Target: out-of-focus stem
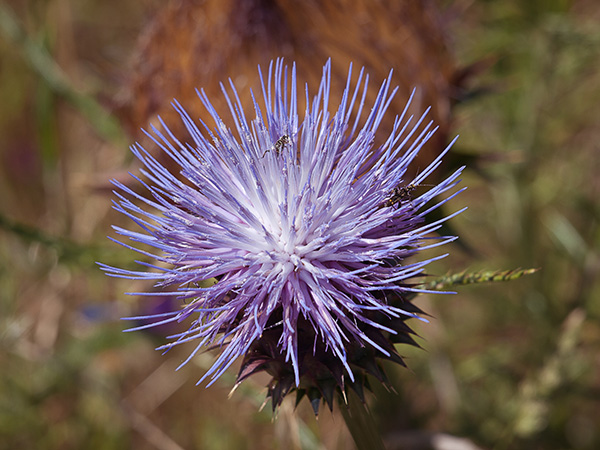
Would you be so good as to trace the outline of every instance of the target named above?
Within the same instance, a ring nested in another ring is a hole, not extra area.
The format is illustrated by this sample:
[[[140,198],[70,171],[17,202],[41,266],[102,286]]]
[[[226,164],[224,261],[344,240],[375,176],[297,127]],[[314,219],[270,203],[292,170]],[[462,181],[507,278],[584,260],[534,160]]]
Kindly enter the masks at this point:
[[[10,8],[0,1],[0,35],[12,43],[18,48],[23,59],[36,74],[48,85],[51,90],[62,97],[74,106],[85,117],[100,136],[116,145],[123,146],[126,141],[124,132],[115,118],[91,96],[80,92],[76,90],[67,76],[44,47],[29,37]]]
[[[341,402],[340,409],[358,450],[386,450],[374,420],[369,411],[366,404],[361,401],[354,391],[349,390],[347,397],[347,406]]]

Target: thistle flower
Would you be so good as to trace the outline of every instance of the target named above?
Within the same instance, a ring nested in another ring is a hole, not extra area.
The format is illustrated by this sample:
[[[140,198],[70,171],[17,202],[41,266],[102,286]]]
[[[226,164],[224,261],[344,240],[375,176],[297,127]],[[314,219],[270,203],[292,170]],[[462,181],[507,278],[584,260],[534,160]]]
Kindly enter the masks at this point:
[[[101,265],[109,276],[154,281],[164,295],[176,295],[182,302],[181,308],[171,312],[130,318],[149,322],[132,330],[187,320],[192,324],[159,350],[193,341],[196,345],[185,364],[201,349],[219,347],[220,355],[198,383],[210,378],[209,386],[238,358],[244,356],[237,383],[262,370],[274,376],[267,390],[275,408],[291,390],[308,395],[317,413],[321,397],[331,406],[334,390],[352,388],[361,396],[369,373],[386,383],[385,375],[376,357],[403,363],[393,344],[397,343],[416,344],[405,321],[410,318],[424,319],[410,300],[419,290],[414,278],[422,275],[425,265],[446,255],[418,261],[406,260],[421,251],[456,239],[430,236],[447,218],[426,224],[423,217],[455,194],[436,204],[431,200],[455,186],[461,170],[417,196],[412,192],[436,169],[450,146],[411,182],[405,180],[408,166],[435,130],[424,118],[407,117],[409,102],[381,145],[375,145],[377,129],[397,89],[391,89],[391,75],[383,82],[369,113],[363,116],[368,79],[362,70],[353,85],[350,66],[346,87],[335,113],[330,112],[330,63],[325,64],[319,89],[311,102],[307,86],[304,119],[299,120],[295,65],[290,72],[280,59],[270,65],[266,82],[259,68],[262,90],[262,104],[252,95],[255,118],[249,123],[234,85],[230,80],[231,94],[222,86],[236,130],[227,127],[202,90],[198,95],[217,126],[213,129],[200,120],[200,129],[178,102],[174,104],[193,141],[181,143],[162,122],[165,132],[153,127],[148,137],[182,169],[179,174],[171,173],[138,143],[131,150],[146,168],[141,171],[147,181],[134,176],[147,191],[146,196],[117,181],[115,208],[136,222],[141,232],[114,227],[118,234],[156,250],[148,251],[116,241],[155,260],[157,264],[139,262],[149,270],[135,271]],[[153,292],[134,295],[157,295]]]

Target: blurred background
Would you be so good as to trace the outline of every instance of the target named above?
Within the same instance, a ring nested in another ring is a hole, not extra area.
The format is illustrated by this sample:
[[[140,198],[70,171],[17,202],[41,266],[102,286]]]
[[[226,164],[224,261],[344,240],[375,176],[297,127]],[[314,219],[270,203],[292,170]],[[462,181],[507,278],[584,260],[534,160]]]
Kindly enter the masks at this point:
[[[516,281],[458,288],[458,295],[420,296],[415,303],[434,317],[429,324],[415,324],[424,350],[402,348],[410,369],[387,367],[396,394],[375,389],[369,405],[389,448],[441,448],[453,439],[458,449],[600,449],[600,203],[600,9],[594,0],[494,1],[473,0],[407,2],[354,0],[298,2],[290,0],[92,2],[86,0],[0,1],[0,449],[345,449],[354,446],[339,411],[323,408],[317,421],[306,401],[294,410],[293,398],[287,399],[273,421],[269,404],[260,412],[268,378],[251,377],[228,399],[236,370],[208,389],[194,386],[215,356],[208,352],[177,372],[173,371],[191,349],[178,347],[164,356],[154,350],[170,330],[127,334],[119,317],[164,308],[160,301],[123,295],[127,291],[151,288],[103,276],[95,261],[132,268],[134,254],[109,242],[112,224],[127,224],[111,210],[110,178],[126,179],[126,171],[137,169],[126,147],[135,140],[145,142],[139,130],[154,122],[158,113],[177,130],[169,102],[175,97],[195,116],[203,114],[193,89],[204,87],[220,109],[218,82],[231,76],[243,95],[256,86],[256,66],[280,55],[298,62],[299,78],[314,87],[327,57],[333,57],[334,93],[345,78],[349,61],[367,68],[374,88],[392,67],[401,90],[391,108],[399,112],[410,89],[420,88],[413,111],[432,105],[431,116],[442,128],[415,165],[421,169],[456,133],[461,135],[443,171],[467,163],[462,185],[469,187],[445,211],[470,208],[450,223],[461,239],[445,249],[451,255],[428,270],[433,275],[470,271],[540,267],[540,272]]]

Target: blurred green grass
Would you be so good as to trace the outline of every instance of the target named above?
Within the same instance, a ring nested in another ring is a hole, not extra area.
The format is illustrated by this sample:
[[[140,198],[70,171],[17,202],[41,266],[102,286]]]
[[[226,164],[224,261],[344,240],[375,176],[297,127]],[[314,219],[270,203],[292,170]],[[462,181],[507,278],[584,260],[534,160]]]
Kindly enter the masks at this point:
[[[446,6],[456,13],[451,30],[458,61],[466,64],[490,58],[495,63],[474,81],[477,95],[456,105],[453,131],[461,135],[454,153],[455,163],[470,161],[462,183],[470,188],[451,203],[455,210],[466,204],[470,208],[451,222],[469,249],[454,244],[450,256],[432,268],[434,275],[470,270],[540,267],[539,273],[514,282],[459,288],[456,296],[425,296],[417,303],[435,317],[429,325],[417,325],[425,351],[405,348],[410,370],[390,369],[398,395],[380,394],[371,406],[385,436],[412,430],[439,431],[466,437],[484,448],[537,449],[594,449],[600,447],[600,359],[599,248],[600,142],[600,14],[593,1],[509,2],[451,2]],[[175,350],[164,357],[153,350],[160,338],[150,335],[121,333],[123,326],[117,319],[135,310],[135,299],[124,296],[128,283],[108,279],[93,266],[96,259],[126,261],[132,256],[107,242],[110,224],[120,220],[111,213],[105,181],[123,167],[127,154],[117,131],[105,132],[89,115],[104,114],[100,98],[114,97],[147,9],[157,3],[63,2],[9,2],[34,45],[47,50],[67,74],[77,97],[94,106],[91,111],[43,80],[28,63],[22,46],[4,37],[0,40],[0,134],[1,148],[0,209],[2,216],[38,231],[40,236],[59,237],[56,246],[6,227],[0,232],[0,448],[73,449],[160,448],[254,449],[271,448],[348,448],[350,440],[340,415],[323,412],[317,423],[305,404],[294,414],[292,403],[286,403],[273,423],[269,411],[258,412],[264,380],[250,381],[227,401],[231,378],[208,390],[195,386],[206,357],[176,373],[172,370],[187,352]]]

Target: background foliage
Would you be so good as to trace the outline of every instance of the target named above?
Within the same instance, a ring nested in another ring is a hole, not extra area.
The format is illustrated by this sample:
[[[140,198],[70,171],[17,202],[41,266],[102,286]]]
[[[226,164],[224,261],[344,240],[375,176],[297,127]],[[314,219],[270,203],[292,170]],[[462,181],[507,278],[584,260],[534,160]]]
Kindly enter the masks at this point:
[[[444,6],[456,59],[464,65],[480,61],[485,67],[469,91],[457,92],[452,132],[462,135],[454,151],[455,164],[468,163],[463,183],[470,188],[451,205],[455,209],[468,204],[469,210],[451,222],[462,240],[449,249],[451,255],[430,270],[434,275],[471,270],[540,267],[539,273],[516,281],[458,288],[459,295],[422,296],[416,303],[434,317],[429,325],[416,324],[426,351],[405,348],[410,370],[391,369],[397,394],[376,391],[370,406],[390,448],[415,448],[441,433],[464,437],[463,448],[592,449],[600,447],[600,301],[599,268],[600,174],[600,10],[593,1],[480,1],[452,1]],[[148,10],[156,6],[156,1],[128,2],[54,1],[0,2],[0,227],[0,448],[73,449],[179,449],[348,448],[351,442],[339,412],[323,411],[316,422],[307,404],[294,411],[292,402],[285,402],[274,422],[268,408],[259,413],[265,379],[249,380],[227,401],[233,376],[206,390],[193,385],[212,358],[208,353],[176,373],[174,369],[187,352],[176,349],[164,357],[153,350],[163,338],[150,334],[123,334],[119,318],[136,310],[137,300],[121,294],[130,288],[123,281],[107,279],[93,262],[128,264],[132,256],[104,238],[116,217],[111,213],[107,180],[126,167],[128,139],[115,119],[105,113],[108,99],[118,97],[121,78]]]

